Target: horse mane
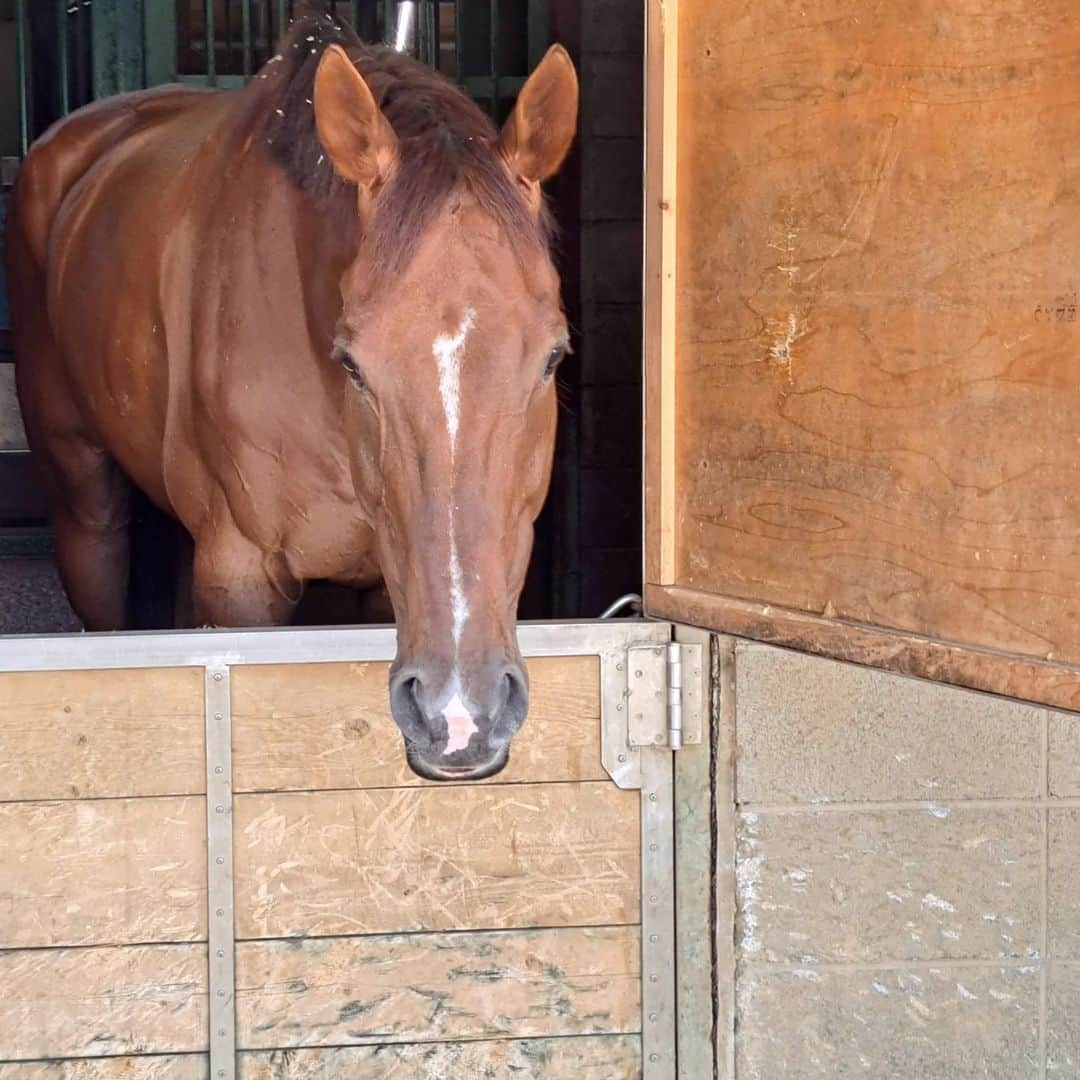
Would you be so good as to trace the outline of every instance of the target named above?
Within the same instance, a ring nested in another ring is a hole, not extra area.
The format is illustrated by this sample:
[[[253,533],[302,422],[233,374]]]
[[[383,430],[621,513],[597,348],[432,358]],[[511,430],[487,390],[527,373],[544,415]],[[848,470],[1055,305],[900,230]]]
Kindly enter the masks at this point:
[[[394,174],[377,196],[365,233],[377,275],[393,273],[406,266],[425,232],[453,194],[464,190],[491,216],[518,252],[537,245],[550,252],[554,225],[545,205],[535,214],[498,155],[498,132],[489,118],[463,91],[441,74],[389,48],[364,43],[351,28],[325,13],[307,8],[298,13],[275,54],[243,91],[247,104],[244,114],[259,148],[285,172],[292,184],[344,224],[356,221],[356,186],[337,175],[318,137],[313,104],[315,75],[322,55],[333,43],[342,46],[361,72],[398,139],[398,159]]]

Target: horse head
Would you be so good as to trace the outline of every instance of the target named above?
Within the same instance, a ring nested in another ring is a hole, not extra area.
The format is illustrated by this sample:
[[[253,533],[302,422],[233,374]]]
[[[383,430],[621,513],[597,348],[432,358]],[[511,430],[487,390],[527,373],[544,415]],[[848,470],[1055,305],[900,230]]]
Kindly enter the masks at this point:
[[[555,45],[529,77],[501,133],[449,83],[441,93],[461,97],[455,123],[441,123],[447,101],[389,102],[336,44],[322,54],[315,80],[314,102],[317,133],[338,177],[355,185],[359,224],[355,257],[341,279],[342,308],[334,339],[353,479],[374,530],[380,566],[394,609],[399,645],[390,680],[390,703],[414,772],[432,780],[477,779],[500,771],[528,709],[528,680],[515,637],[516,608],[531,552],[534,522],[546,497],[554,452],[557,406],[554,374],[570,340],[556,271],[550,256],[540,184],[557,170],[573,142],[579,87],[567,52]]]

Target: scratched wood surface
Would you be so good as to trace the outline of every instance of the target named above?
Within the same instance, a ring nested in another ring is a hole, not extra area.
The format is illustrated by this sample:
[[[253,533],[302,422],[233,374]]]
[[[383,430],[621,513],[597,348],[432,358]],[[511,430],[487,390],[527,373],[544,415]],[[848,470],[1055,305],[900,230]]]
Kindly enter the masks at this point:
[[[14,803],[0,804],[0,948],[141,943],[205,939],[206,934],[205,803],[201,797],[156,798]]]
[[[190,944],[98,948],[0,951],[0,1060],[193,1052],[207,1049],[206,945]]]
[[[456,929],[635,923],[639,916],[639,794],[604,783],[404,788],[368,791],[239,795],[235,802],[235,886],[237,935],[242,938]]]
[[[0,699],[4,704],[3,722],[0,726],[0,800],[84,798],[153,795],[196,794],[204,791],[203,676],[200,668],[138,670],[0,673]]]
[[[679,122],[677,586],[1029,656],[1080,663],[1080,383],[1075,376],[1080,339],[1076,253],[1080,246],[1080,25],[1074,0],[978,0],[944,6],[937,0],[829,0],[800,9],[785,1],[682,0]]]
[[[239,1080],[359,1080],[429,1080],[433,1078],[481,1078],[491,1080],[635,1080],[641,1075],[640,1036],[617,1035],[548,1039],[508,1040],[318,1049],[278,1050],[269,1053],[247,1052],[240,1055]],[[0,1080],[6,1080],[1,1069]]]
[[[424,784],[405,763],[401,736],[390,715],[387,696],[387,665],[378,663],[254,666],[235,668],[232,676],[234,784],[237,791],[376,787]],[[509,766],[491,782],[606,779],[600,757],[598,660],[594,657],[560,657],[529,660],[530,710],[526,725],[514,740]]]
[[[500,932],[386,936],[239,943],[237,950],[237,1016],[239,1045],[246,1049],[489,1038],[629,1033],[640,1029],[640,932],[638,927],[603,927]]]
[[[209,1061],[206,1055],[186,1054],[182,1055],[153,1055],[42,1062],[0,1063],[0,1080],[209,1080]]]

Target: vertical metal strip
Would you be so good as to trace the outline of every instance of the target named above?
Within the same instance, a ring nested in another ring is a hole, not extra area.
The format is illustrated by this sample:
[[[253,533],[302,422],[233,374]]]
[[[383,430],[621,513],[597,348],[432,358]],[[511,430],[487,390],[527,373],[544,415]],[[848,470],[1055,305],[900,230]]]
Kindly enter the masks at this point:
[[[22,156],[26,155],[30,141],[29,104],[29,77],[27,41],[28,34],[26,0],[16,0],[15,5],[16,37],[16,58],[18,89],[19,134],[20,152]]]
[[[548,47],[550,35],[550,16],[548,0],[528,0],[527,19],[527,40],[528,74],[538,65]]]
[[[253,70],[252,26],[251,7],[255,0],[241,0],[242,10],[242,38],[243,60],[243,73],[246,79],[251,77]]]
[[[230,676],[228,667],[208,667],[205,672],[205,740],[207,819],[207,872],[209,973],[210,1073],[213,1080],[235,1080],[236,1062],[234,903],[233,892],[233,819],[231,753],[231,709]]]
[[[674,830],[673,754],[665,748],[641,750],[642,787],[641,795],[642,921],[642,1039],[644,1080],[676,1080],[676,972]]]
[[[55,0],[55,10],[57,53],[57,70],[60,116],[66,116],[70,110],[69,70],[68,1],[69,0]]]
[[[216,65],[215,44],[216,40],[215,17],[215,0],[205,0],[204,7],[204,35],[206,58],[206,72],[209,85],[214,85],[216,80]]]
[[[490,111],[493,119],[498,120],[500,100],[499,95],[499,75],[498,54],[499,32],[499,0],[490,0],[490,24],[489,29],[490,33],[489,44],[491,84],[491,106]]]
[[[278,0],[277,5],[277,17],[278,21],[277,32],[279,38],[284,35],[289,23],[288,5],[287,0]]]

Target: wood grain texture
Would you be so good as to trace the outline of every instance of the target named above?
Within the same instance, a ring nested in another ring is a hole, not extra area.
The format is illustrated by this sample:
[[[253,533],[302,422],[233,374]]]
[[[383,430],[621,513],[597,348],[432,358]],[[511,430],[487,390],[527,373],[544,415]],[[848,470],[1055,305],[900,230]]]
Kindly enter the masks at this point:
[[[239,943],[237,950],[237,1014],[239,1046],[248,1049],[487,1038],[619,1033],[640,1030],[640,932],[636,926],[493,933],[434,934]]]
[[[406,766],[401,735],[389,712],[386,663],[242,666],[232,672],[234,784],[237,791],[382,787],[425,784]],[[525,726],[515,738],[508,767],[495,778],[496,782],[607,779],[600,759],[599,670],[597,657],[559,657],[529,660],[530,710]]]
[[[193,794],[204,792],[203,677],[200,668],[138,670],[0,673],[0,698],[4,703],[4,715],[0,730],[0,800],[19,800]]]
[[[200,797],[183,798],[125,799],[0,804],[0,850],[4,866],[0,878],[0,948],[140,943],[205,939],[206,931],[205,803]]]
[[[0,1080],[209,1080],[209,1063],[207,1055],[190,1054],[161,1056],[155,1055],[22,1063],[0,1064]]]
[[[1036,658],[1080,662],[1080,454],[1080,386],[1074,374],[1080,331],[1076,253],[1080,243],[1080,28],[1074,0],[978,0],[946,8],[936,1],[826,0],[804,16],[784,0],[745,4],[682,0],[681,14],[678,410],[680,420],[678,586]]]
[[[539,926],[594,925],[637,922],[639,915],[639,795],[607,783],[440,787],[353,792],[289,793],[238,796],[235,802],[235,887],[237,936],[243,938]]]
[[[207,1049],[206,946],[193,944],[170,946],[129,946],[89,949],[19,950],[0,952],[0,1060],[195,1052]]]
[[[702,625],[743,637],[940,682],[1072,710],[1080,710],[1080,667],[1050,663],[973,648],[967,648],[920,637],[739,600],[678,588],[646,587],[646,598],[652,615],[694,625]]]
[[[637,1080],[641,1075],[640,1036],[617,1035],[548,1039],[509,1040],[317,1049],[278,1050],[267,1053],[247,1052],[240,1055],[239,1080],[355,1080],[429,1080],[433,1078],[483,1078],[487,1080]],[[0,1068],[0,1080],[6,1079]]]

